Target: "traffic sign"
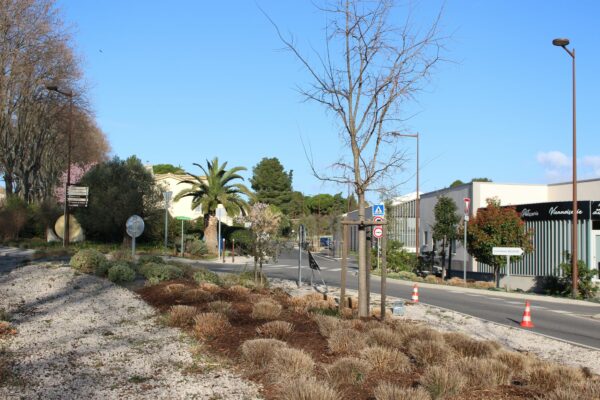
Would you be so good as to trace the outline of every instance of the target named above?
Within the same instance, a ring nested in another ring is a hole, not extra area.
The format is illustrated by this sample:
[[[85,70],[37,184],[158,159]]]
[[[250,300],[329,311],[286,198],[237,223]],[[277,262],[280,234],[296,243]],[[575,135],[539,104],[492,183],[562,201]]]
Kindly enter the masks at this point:
[[[374,222],[381,222],[385,219],[383,217],[379,216],[375,216],[373,219]]]
[[[137,238],[143,233],[145,225],[143,219],[137,215],[133,215],[127,219],[126,224],[126,233],[133,238]]]
[[[379,239],[379,238],[383,237],[383,227],[380,225],[375,225],[373,229],[373,235],[374,237]]]
[[[385,216],[385,208],[384,204],[377,204],[372,206],[372,215],[373,217],[380,216],[382,217]]]
[[[464,214],[468,216],[469,214],[470,207],[470,203],[471,199],[467,197],[466,197],[462,200],[464,200]]]
[[[522,248],[516,247],[493,247],[492,252],[493,255],[500,256],[521,256],[524,252]]]

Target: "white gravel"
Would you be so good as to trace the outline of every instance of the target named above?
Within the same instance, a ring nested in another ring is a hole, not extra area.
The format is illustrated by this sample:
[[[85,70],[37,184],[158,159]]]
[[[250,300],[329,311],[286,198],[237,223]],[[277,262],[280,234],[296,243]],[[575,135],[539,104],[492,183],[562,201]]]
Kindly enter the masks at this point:
[[[162,326],[154,310],[134,293],[97,277],[76,273],[68,267],[34,265],[20,268],[0,277],[0,307],[12,314],[12,321],[19,333],[4,344],[14,360],[13,377],[8,385],[0,387],[0,399],[235,399],[260,399],[255,385],[226,370],[214,366],[209,360],[191,356],[192,341],[176,329]],[[203,372],[188,372],[204,368]]]
[[[453,311],[419,303],[415,305],[409,304],[404,307],[405,312],[403,317],[394,317],[421,321],[436,329],[443,331],[456,331],[464,333],[478,339],[494,340],[513,350],[532,353],[543,359],[567,365],[578,367],[587,367],[596,374],[600,374],[600,351],[590,349],[543,336],[535,333],[494,323]],[[273,286],[279,286],[292,295],[300,295],[314,291],[310,286],[304,286],[300,289],[297,288],[295,281],[275,280]],[[339,288],[329,287],[329,294],[339,299]],[[378,307],[380,303],[380,296],[376,294],[371,295],[372,304]],[[388,296],[387,302],[389,308],[393,302],[401,299]],[[357,292],[353,290],[347,290],[347,296],[357,296]],[[324,292],[324,287],[319,287],[320,292]]]

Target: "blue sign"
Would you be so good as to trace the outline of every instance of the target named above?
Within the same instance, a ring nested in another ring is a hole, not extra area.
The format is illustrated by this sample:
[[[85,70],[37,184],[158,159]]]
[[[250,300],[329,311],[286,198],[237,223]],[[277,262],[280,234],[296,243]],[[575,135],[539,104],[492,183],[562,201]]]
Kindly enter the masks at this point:
[[[379,216],[380,217],[384,217],[385,215],[385,208],[384,204],[377,204],[372,206],[372,216],[375,217]]]

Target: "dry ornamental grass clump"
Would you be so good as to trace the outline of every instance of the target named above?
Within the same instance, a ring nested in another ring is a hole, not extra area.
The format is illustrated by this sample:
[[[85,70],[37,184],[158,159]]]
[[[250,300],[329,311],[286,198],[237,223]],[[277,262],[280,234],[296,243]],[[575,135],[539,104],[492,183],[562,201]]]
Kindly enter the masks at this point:
[[[194,289],[189,289],[184,292],[182,297],[185,301],[192,302],[204,302],[211,301],[213,297],[211,293],[202,289],[198,288],[192,288]]]
[[[371,367],[367,361],[354,357],[344,357],[338,359],[332,364],[325,369],[329,380],[337,386],[350,385],[359,385],[363,383],[371,369]]]
[[[459,371],[450,369],[445,365],[433,365],[426,368],[421,378],[420,382],[424,388],[428,391],[433,400],[440,399],[455,395],[461,392],[466,385],[467,380]]]
[[[280,393],[279,398],[283,400],[341,400],[342,398],[338,392],[327,383],[320,381],[313,377],[297,377],[297,378],[280,383]]]
[[[415,360],[419,366],[437,365],[442,364],[450,360],[452,356],[452,353],[444,343],[435,342],[430,340],[415,340],[410,343],[408,347],[408,352]]]
[[[167,294],[176,295],[180,294],[184,292],[186,288],[186,285],[178,283],[171,283],[173,284],[169,284],[164,287],[164,290]]]
[[[547,362],[539,361],[531,366],[528,371],[528,385],[532,386],[544,391],[549,392],[561,387],[565,387],[571,385],[579,385],[583,384],[585,377],[581,370],[556,364],[552,364]]]
[[[496,359],[484,358],[466,357],[451,364],[450,369],[455,368],[463,374],[467,380],[468,387],[477,387],[485,389],[492,389],[498,386],[505,385],[510,385],[513,373],[511,369],[503,363]]]
[[[183,305],[175,305],[170,308],[168,318],[169,325],[173,326],[182,327],[186,326],[192,323],[194,316],[198,313],[195,307]]]
[[[251,291],[251,290],[243,286],[239,285],[233,285],[227,289],[228,292],[238,297],[239,298],[245,298]]]
[[[511,351],[500,351],[495,354],[495,358],[502,362],[518,375],[521,376],[527,376],[527,371],[531,363],[531,359],[528,357],[520,353]]]
[[[220,292],[221,291],[221,287],[213,283],[205,282],[204,282],[199,285],[199,288],[210,293],[215,294]]]
[[[383,382],[376,387],[374,394],[376,400],[431,400],[429,393],[424,389],[420,387],[414,388],[407,388],[398,386],[387,382]]]
[[[362,350],[367,344],[365,336],[360,332],[353,329],[341,329],[334,331],[328,339],[328,347],[332,354],[347,354],[356,353]]]
[[[199,314],[194,317],[194,334],[200,339],[211,339],[215,337],[231,326],[226,316],[221,313],[208,312]]]
[[[563,388],[558,388],[548,393],[543,396],[537,397],[537,400],[572,400],[593,399],[597,399],[597,397],[585,397],[580,388],[576,387],[565,387]]]
[[[375,317],[376,318],[381,318],[381,307],[373,307],[371,311],[371,316]],[[388,309],[386,309],[385,312],[386,318],[388,318],[388,319],[392,317],[392,312]]]
[[[268,371],[267,375],[271,382],[283,382],[295,377],[302,376],[306,377],[311,376],[314,370],[315,364],[313,360],[309,354],[303,350],[291,348],[281,348],[275,353],[267,367]]]
[[[257,319],[272,320],[278,318],[280,315],[282,310],[282,306],[278,303],[272,300],[262,300],[253,305],[253,309],[251,315],[252,319]]]
[[[336,317],[319,314],[313,314],[311,317],[317,325],[321,335],[326,338],[330,337],[333,332],[337,330],[345,328],[348,328],[352,325],[348,321],[342,320]]]
[[[368,338],[367,340],[370,345],[377,345],[395,349],[404,348],[403,337],[393,330],[389,328],[385,327],[378,328],[372,329],[366,332]]]
[[[407,373],[413,368],[409,358],[405,354],[398,350],[377,346],[364,348],[360,353],[360,358],[368,362],[372,369],[378,373],[387,374],[392,374]]]
[[[207,304],[208,308],[211,312],[217,313],[221,313],[225,315],[229,316],[233,313],[232,304],[226,301],[222,301],[218,300],[220,301],[213,301]]]
[[[476,340],[464,334],[456,332],[443,333],[443,338],[449,346],[453,348],[456,352],[465,357],[491,357],[496,353],[500,346],[497,342]]]
[[[293,324],[285,321],[272,321],[264,324],[256,328],[257,333],[262,336],[277,339],[284,339],[289,336],[293,329]]]
[[[246,362],[260,368],[263,368],[269,364],[277,352],[278,352],[287,347],[287,343],[274,339],[252,339],[244,342],[240,347],[240,351],[242,355],[242,359]]]

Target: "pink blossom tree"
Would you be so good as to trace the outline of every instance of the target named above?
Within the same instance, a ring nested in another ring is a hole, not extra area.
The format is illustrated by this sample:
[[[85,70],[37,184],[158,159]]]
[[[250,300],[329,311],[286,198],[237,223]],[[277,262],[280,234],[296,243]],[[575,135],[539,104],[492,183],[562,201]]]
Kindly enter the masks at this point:
[[[89,170],[97,164],[95,163],[89,163],[87,164],[72,164],[70,168],[70,174],[71,172],[70,181],[71,186],[78,183]],[[54,195],[57,200],[59,204],[64,204],[65,200],[65,184],[67,180],[67,171],[65,170],[61,175],[59,179],[59,184],[55,187],[54,191]]]

